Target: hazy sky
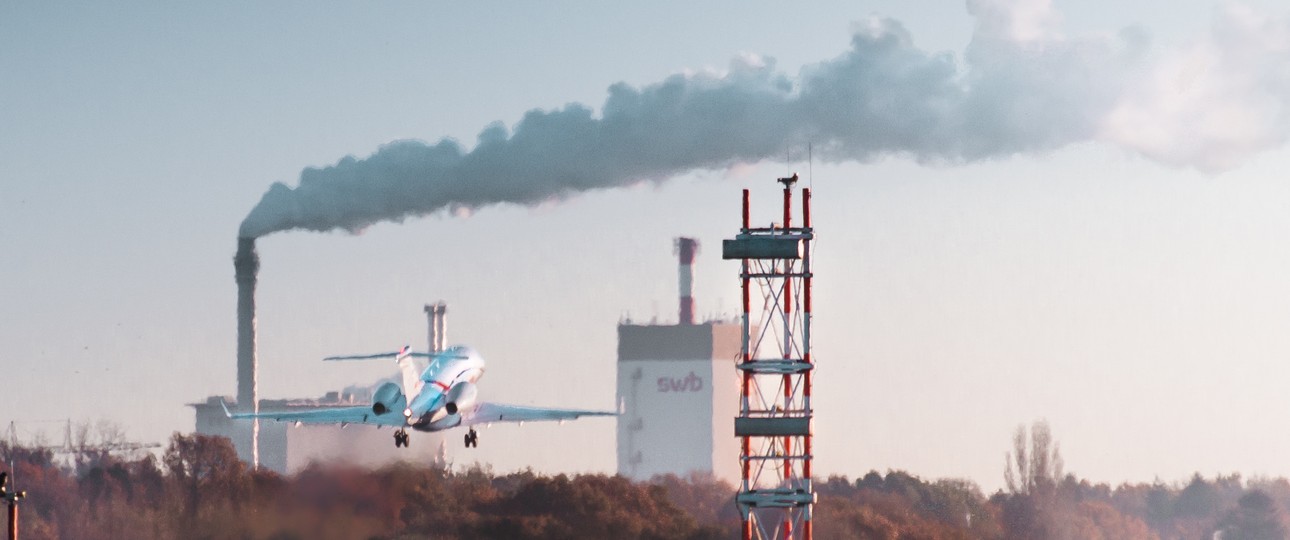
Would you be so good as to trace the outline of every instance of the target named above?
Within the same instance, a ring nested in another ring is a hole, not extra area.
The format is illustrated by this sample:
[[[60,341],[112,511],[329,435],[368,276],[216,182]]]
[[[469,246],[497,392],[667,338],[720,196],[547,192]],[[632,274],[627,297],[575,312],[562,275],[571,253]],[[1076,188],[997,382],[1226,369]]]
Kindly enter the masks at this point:
[[[786,145],[783,158],[679,175],[669,181],[598,191],[530,207],[507,205],[370,226],[361,235],[285,231],[260,240],[260,393],[266,397],[306,397],[389,374],[388,364],[321,365],[323,355],[425,346],[424,302],[448,301],[450,341],[473,344],[490,362],[482,388],[489,400],[598,409],[614,407],[615,327],[620,318],[675,320],[674,235],[694,235],[704,244],[695,270],[699,313],[733,313],[738,301],[737,264],[719,260],[719,241],[737,231],[740,188],[752,187],[757,220],[773,220],[776,175],[813,170],[816,227],[817,471],[858,476],[871,469],[905,469],[925,477],[968,477],[989,489],[1001,484],[1004,454],[1017,424],[1047,418],[1071,471],[1099,482],[1181,480],[1194,472],[1290,475],[1290,399],[1285,392],[1290,352],[1290,218],[1285,93],[1245,100],[1246,109],[1154,99],[1150,85],[1127,85],[1131,112],[1110,118],[1098,134],[967,162],[898,152],[807,166],[802,146]],[[188,403],[235,391],[233,253],[238,225],[274,181],[295,186],[303,169],[368,155],[392,140],[456,138],[468,150],[481,130],[496,120],[513,127],[528,110],[578,102],[598,111],[612,83],[645,87],[678,73],[723,73],[735,58],[769,57],[787,78],[843,55],[878,16],[900,21],[916,48],[963,66],[978,22],[961,2],[887,2],[813,4],[678,2],[625,6],[588,3],[308,3],[195,5],[10,2],[0,5],[0,414],[28,433],[49,419],[112,419],[140,440],[157,441],[194,426]],[[1045,25],[1011,28],[1024,39],[1140,43],[1148,65],[1183,66],[1162,71],[1165,86],[1227,65],[1220,83],[1254,73],[1271,88],[1290,91],[1290,14],[1278,3],[1056,1]],[[484,433],[478,451],[453,451],[459,463],[477,459],[501,470],[614,471],[614,421],[593,419],[562,425],[495,426]],[[1231,20],[1261,30],[1246,63],[1186,63],[1233,33]],[[1000,7],[1023,21],[1044,2],[1021,1]]]

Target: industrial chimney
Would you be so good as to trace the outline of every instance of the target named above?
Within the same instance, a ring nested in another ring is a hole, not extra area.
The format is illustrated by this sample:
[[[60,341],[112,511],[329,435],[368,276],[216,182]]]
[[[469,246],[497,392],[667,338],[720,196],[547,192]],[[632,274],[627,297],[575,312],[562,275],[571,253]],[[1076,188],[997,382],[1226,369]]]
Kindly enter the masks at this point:
[[[441,352],[446,349],[446,303],[440,301],[433,304],[429,304],[425,305],[424,310],[427,315],[429,330],[428,340],[430,353],[436,353]]]
[[[679,325],[695,325],[694,313],[693,283],[693,262],[699,246],[698,242],[695,238],[680,237],[675,239],[676,252],[679,256]]]
[[[258,404],[256,382],[257,362],[256,349],[255,291],[259,266],[259,259],[256,251],[254,238],[239,237],[237,253],[234,258],[235,274],[238,290],[237,315],[237,368],[238,386],[237,403],[240,410],[258,412]],[[259,460],[258,445],[259,423],[257,418],[252,424],[251,442],[252,466],[258,468]]]

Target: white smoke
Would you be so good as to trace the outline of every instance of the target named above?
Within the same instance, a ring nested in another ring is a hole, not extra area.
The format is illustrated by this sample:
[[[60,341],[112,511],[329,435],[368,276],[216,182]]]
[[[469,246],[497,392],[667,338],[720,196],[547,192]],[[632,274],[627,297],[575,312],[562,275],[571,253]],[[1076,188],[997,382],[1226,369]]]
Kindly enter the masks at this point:
[[[1076,142],[1101,139],[1167,164],[1215,171],[1230,167],[1258,152],[1282,145],[1290,134],[1290,19],[1262,17],[1242,8],[1225,10],[1206,37],[1179,51],[1152,52],[1143,31],[1127,30],[1113,36],[1070,38],[1057,33],[1058,18],[1046,0],[969,0],[967,9],[977,20],[972,41],[963,57],[917,49],[907,30],[895,20],[872,18],[856,26],[849,49],[839,57],[806,67],[795,77],[776,71],[774,59],[745,55],[735,59],[725,73],[686,73],[640,88],[614,83],[599,113],[579,103],[551,111],[531,110],[511,129],[497,122],[484,129],[469,152],[448,138],[432,145],[414,141],[392,142],[365,159],[346,157],[331,167],[304,170],[295,189],[276,182],[242,223],[241,236],[254,237],[289,229],[356,231],[378,221],[397,221],[446,209],[457,213],[496,203],[532,204],[645,180],[659,181],[694,169],[718,169],[780,156],[788,147],[814,143],[822,160],[864,161],[885,155],[902,155],[922,162],[953,163],[1048,151]]]
[[[1218,18],[1209,35],[1184,49],[1167,52],[1144,72],[1136,75],[1135,84],[1102,119],[1102,139],[1132,148],[1149,157],[1168,164],[1191,166],[1211,172],[1232,168],[1255,153],[1281,145],[1290,137],[1290,17],[1267,17],[1238,6],[1228,6]]]

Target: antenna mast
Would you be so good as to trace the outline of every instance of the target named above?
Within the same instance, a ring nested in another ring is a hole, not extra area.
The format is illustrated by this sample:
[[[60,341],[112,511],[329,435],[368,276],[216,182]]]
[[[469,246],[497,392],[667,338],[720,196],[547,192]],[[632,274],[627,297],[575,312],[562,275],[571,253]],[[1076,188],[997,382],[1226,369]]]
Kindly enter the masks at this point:
[[[737,367],[742,378],[739,414],[735,419],[735,436],[741,439],[740,467],[741,479],[736,499],[743,520],[742,537],[746,540],[757,538],[812,539],[812,511],[816,498],[812,482],[813,410],[811,400],[811,376],[815,365],[811,355],[811,244],[814,238],[810,215],[810,189],[802,189],[802,226],[793,227],[792,196],[798,175],[777,179],[784,186],[782,223],[763,228],[751,227],[749,190],[743,190],[742,227],[734,239],[723,240],[723,259],[741,259],[740,277],[742,285],[742,355]],[[754,325],[751,309],[753,291],[764,294],[760,324]]]

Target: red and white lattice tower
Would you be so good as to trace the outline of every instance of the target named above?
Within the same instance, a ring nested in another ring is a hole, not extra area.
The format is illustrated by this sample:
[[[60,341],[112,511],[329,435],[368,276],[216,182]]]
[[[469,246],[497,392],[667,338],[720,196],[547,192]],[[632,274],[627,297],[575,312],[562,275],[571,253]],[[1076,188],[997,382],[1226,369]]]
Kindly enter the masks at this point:
[[[749,190],[743,190],[743,222],[737,237],[723,241],[723,259],[741,259],[743,354],[737,365],[741,378],[739,413],[735,420],[735,436],[740,439],[741,479],[736,499],[743,521],[742,538],[812,538],[812,509],[816,499],[812,484],[812,429],[811,378],[814,365],[811,355],[811,245],[813,234],[810,217],[810,190],[802,189],[802,226],[793,226],[793,192],[798,176],[778,179],[784,186],[782,222],[768,227],[751,227],[749,212]],[[761,298],[760,313],[752,311],[756,296]]]

